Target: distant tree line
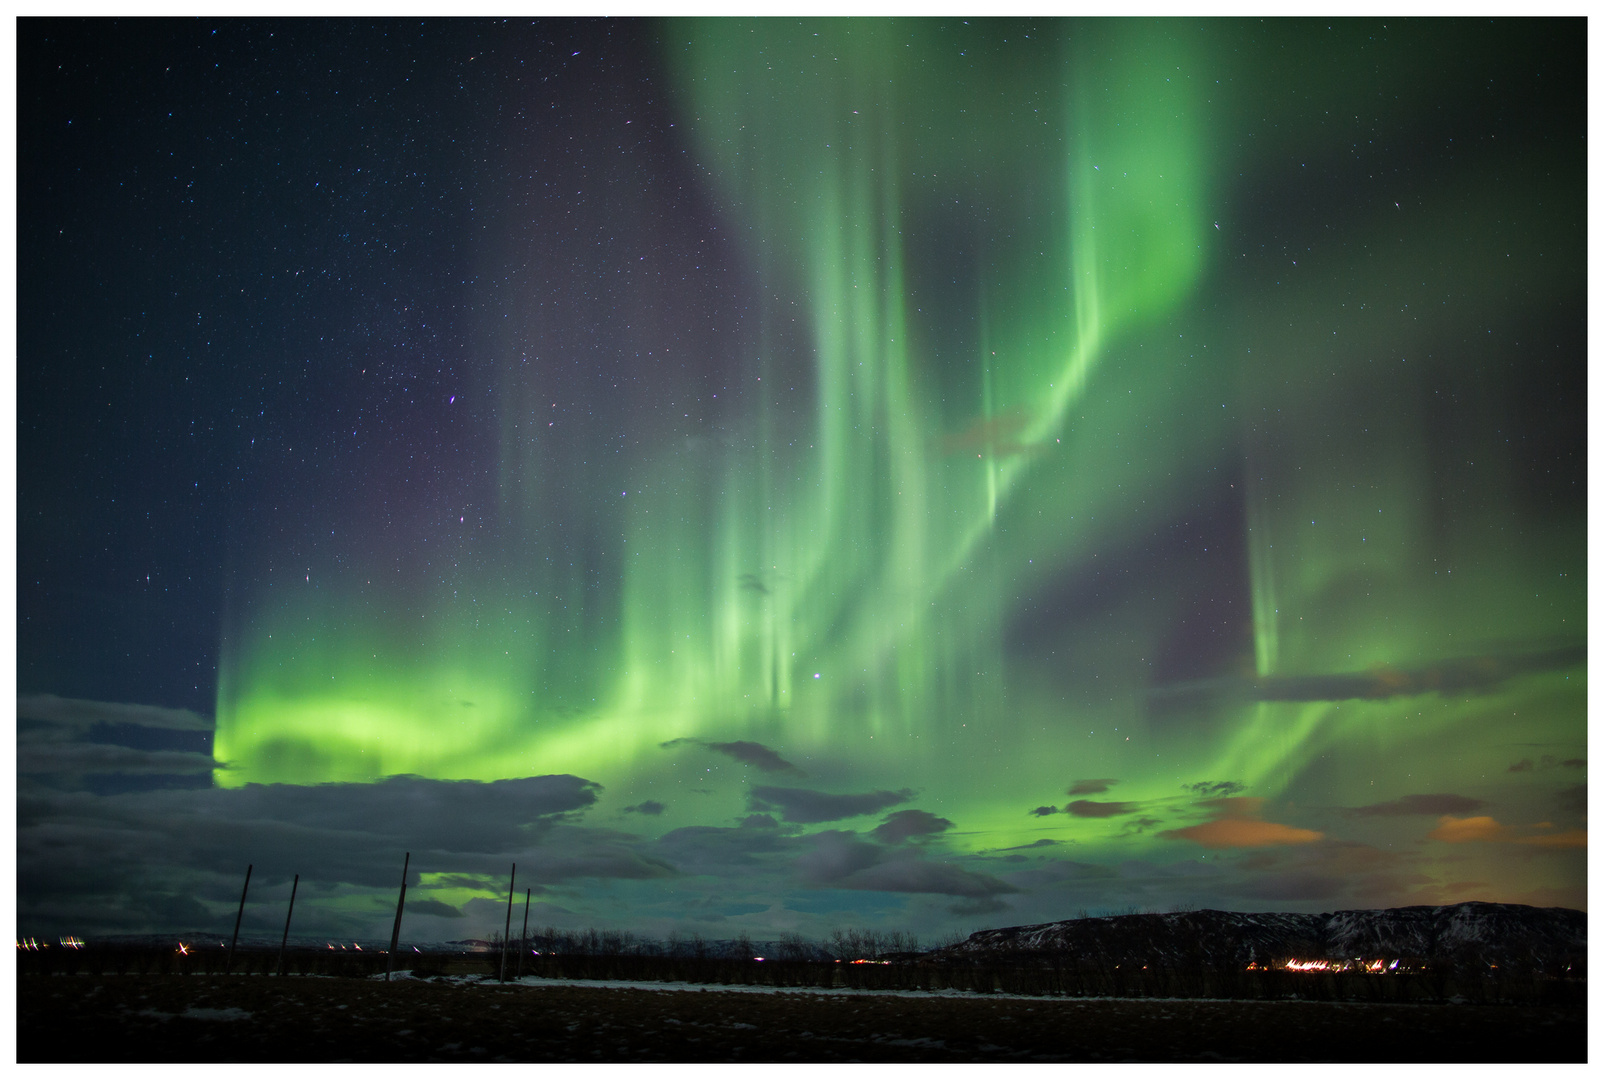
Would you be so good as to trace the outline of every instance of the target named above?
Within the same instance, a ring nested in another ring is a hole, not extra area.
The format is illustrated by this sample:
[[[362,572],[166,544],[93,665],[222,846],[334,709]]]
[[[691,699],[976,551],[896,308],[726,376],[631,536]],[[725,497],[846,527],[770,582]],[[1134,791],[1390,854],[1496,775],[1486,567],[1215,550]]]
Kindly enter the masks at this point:
[[[663,941],[626,931],[597,929],[565,930],[551,925],[530,932],[526,939],[515,933],[508,942],[515,949],[524,948],[543,955],[638,956],[683,959],[748,959],[758,957],[788,961],[831,961],[874,960],[894,956],[908,956],[920,952],[918,935],[898,930],[885,931],[863,928],[834,929],[818,942],[796,932],[784,932],[779,939],[754,942],[744,930],[732,939],[709,939],[701,933],[673,931]],[[499,931],[490,937],[490,944],[499,950],[503,941]],[[940,944],[951,944],[963,938],[955,933]]]

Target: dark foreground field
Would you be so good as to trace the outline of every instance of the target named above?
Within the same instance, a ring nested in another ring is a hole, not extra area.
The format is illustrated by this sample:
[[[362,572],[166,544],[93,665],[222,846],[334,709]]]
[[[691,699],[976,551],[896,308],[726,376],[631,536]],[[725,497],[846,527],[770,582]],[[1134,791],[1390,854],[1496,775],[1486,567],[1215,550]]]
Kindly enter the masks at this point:
[[[1339,1002],[1012,998],[634,988],[482,982],[203,975],[39,976],[18,977],[18,1059],[22,1062],[393,1062],[397,1061],[630,1062],[848,1061],[871,1062],[1065,1061],[1072,1062],[1585,1062],[1587,1013],[1583,1007],[1449,1004],[1367,1004]]]

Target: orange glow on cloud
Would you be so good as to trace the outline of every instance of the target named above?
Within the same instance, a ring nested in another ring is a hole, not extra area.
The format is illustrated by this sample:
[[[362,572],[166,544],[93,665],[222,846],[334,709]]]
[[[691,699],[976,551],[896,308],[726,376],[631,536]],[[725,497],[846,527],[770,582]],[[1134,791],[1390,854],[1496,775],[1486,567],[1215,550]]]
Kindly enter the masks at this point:
[[[1316,831],[1245,818],[1223,818],[1217,820],[1168,832],[1163,835],[1191,840],[1205,847],[1216,849],[1311,843],[1322,839],[1325,834]]]
[[[1462,843],[1476,841],[1492,841],[1506,838],[1508,827],[1500,824],[1490,816],[1459,818],[1445,814],[1439,820],[1439,826],[1427,835],[1427,839],[1433,839],[1448,843]]]
[[[1587,847],[1587,834],[1585,829],[1572,829],[1561,833],[1521,838],[1518,842],[1546,847],[1564,848]]]

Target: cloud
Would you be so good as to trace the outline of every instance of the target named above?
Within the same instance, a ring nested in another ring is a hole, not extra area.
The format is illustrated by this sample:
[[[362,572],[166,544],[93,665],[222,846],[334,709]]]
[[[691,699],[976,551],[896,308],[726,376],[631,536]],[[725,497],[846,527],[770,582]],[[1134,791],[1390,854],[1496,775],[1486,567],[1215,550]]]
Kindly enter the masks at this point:
[[[778,822],[769,814],[753,814],[745,817],[740,821],[740,827],[744,829],[759,828],[773,829],[778,828]]]
[[[149,775],[204,774],[220,767],[210,754],[169,750],[143,750],[111,744],[60,742],[18,742],[17,771],[23,774],[89,774],[112,773]]]
[[[1573,769],[1586,769],[1586,760],[1581,758],[1573,758],[1560,760],[1551,755],[1543,755],[1535,764],[1530,758],[1524,758],[1510,766],[1507,771],[1513,773],[1530,772],[1536,770],[1544,771],[1558,767]]]
[[[928,838],[953,827],[953,822],[923,810],[911,809],[891,813],[869,834],[875,839],[884,843],[896,844],[912,839]]]
[[[1256,797],[1223,797],[1204,801],[1198,805],[1217,813],[1216,819],[1197,825],[1157,833],[1160,837],[1189,840],[1211,849],[1239,848],[1307,844],[1323,839],[1324,833],[1260,820],[1257,816],[1265,799]]]
[[[810,838],[812,847],[795,861],[795,868],[806,883],[816,886],[835,885],[854,874],[875,865],[884,856],[884,850],[878,846],[862,841],[853,833],[837,830],[830,830],[815,834]]]
[[[674,875],[673,866],[638,855],[607,833],[564,824],[595,801],[598,784],[573,776],[546,776],[483,783],[400,777],[374,784],[283,785],[155,790],[107,795],[30,789],[17,793],[16,859],[20,916],[57,926],[74,917],[87,929],[174,929],[155,922],[159,895],[186,894],[219,918],[238,900],[238,879],[246,863],[254,864],[253,895],[288,885],[297,872],[313,925],[370,935],[380,930],[373,911],[349,905],[335,908],[317,903],[319,891],[375,889],[393,895],[405,853],[411,852],[409,879],[416,886],[422,874],[452,874],[467,880],[504,873],[509,856],[534,881],[597,877],[647,878]]]
[[[1007,848],[995,849],[1002,851],[1018,851],[1035,849],[1052,846],[1057,846],[1061,843],[1059,840],[1047,838],[1041,838],[1029,844],[1012,846]]]
[[[651,816],[657,816],[662,814],[666,808],[664,804],[653,800],[647,800],[637,804],[625,807],[623,812],[630,813],[636,813]]]
[[[1207,848],[1216,849],[1311,843],[1321,840],[1325,834],[1320,832],[1246,818],[1224,818],[1185,828],[1164,831],[1157,834],[1162,837],[1189,840]]]
[[[643,880],[678,876],[679,871],[666,861],[642,854],[621,845],[607,845],[570,854],[537,854],[528,869],[529,875],[539,882],[555,882],[586,878],[627,879]]]
[[[1183,786],[1182,790],[1189,791],[1198,796],[1202,797],[1235,795],[1246,789],[1245,785],[1236,781],[1204,781]]]
[[[1508,827],[1500,824],[1490,816],[1460,818],[1444,814],[1440,819],[1438,827],[1427,834],[1427,838],[1448,843],[1460,843],[1506,839],[1510,831]]]
[[[1355,816],[1389,816],[1467,814],[1486,805],[1483,800],[1452,794],[1440,793],[1407,795],[1393,801],[1371,804],[1351,809],[1348,813]]]
[[[1555,793],[1555,802],[1562,811],[1570,814],[1583,815],[1587,814],[1587,784],[1583,783],[1566,787],[1561,789]]]
[[[214,721],[187,709],[175,709],[156,706],[100,702],[59,697],[51,694],[18,695],[17,703],[18,719],[34,720],[77,729],[86,729],[96,724],[115,725],[129,725],[176,730],[210,732],[214,730]]]
[[[990,915],[1010,910],[1009,905],[1005,902],[994,897],[961,900],[951,905],[947,910],[954,915],[965,916],[979,916]]]
[[[1113,778],[1077,779],[1066,793],[1070,795],[1097,794],[1105,793],[1110,787],[1119,781]]]
[[[430,899],[410,899],[405,903],[405,915],[430,915],[448,918],[462,918],[465,914],[459,909],[441,901]]]
[[[716,742],[694,738],[678,738],[659,744],[662,749],[686,744],[699,745],[765,772],[798,775],[806,775],[800,768],[782,758],[777,752],[759,743],[747,741]]]
[[[1587,834],[1585,829],[1572,829],[1559,833],[1521,838],[1518,842],[1525,844],[1543,847],[1560,848],[1585,848],[1587,844]]]
[[[909,788],[895,791],[882,790],[859,794],[836,795],[807,789],[756,786],[749,791],[749,800],[752,810],[778,812],[785,821],[801,824],[826,822],[875,813],[887,807],[908,801],[915,796]]]
[[[931,893],[972,898],[991,897],[1000,894],[1020,892],[1018,888],[990,875],[974,872],[949,863],[936,863],[919,860],[905,859],[880,863],[836,884],[840,887],[892,892]]]
[[[528,826],[586,809],[595,803],[602,786],[574,775],[564,774],[481,782],[432,780],[414,776],[393,776],[374,783],[345,783],[304,786],[249,784],[242,788],[216,791],[215,801],[228,803],[234,814],[328,830],[358,831],[426,846],[459,851],[502,851],[517,847]]]
[[[795,867],[804,881],[816,887],[908,893],[930,893],[975,898],[1017,892],[1018,888],[989,875],[968,870],[955,864],[931,862],[905,850],[893,856],[884,848],[863,841],[851,833],[833,829],[810,837],[812,848],[797,859]]]
[[[1032,816],[1043,817],[1052,815],[1062,812],[1055,806],[1039,806],[1028,812]]]
[[[1339,701],[1359,699],[1379,700],[1430,693],[1490,693],[1511,677],[1539,672],[1564,670],[1586,663],[1586,647],[1581,645],[1524,653],[1490,654],[1445,659],[1422,667],[1406,669],[1380,663],[1364,671],[1308,676],[1273,677],[1258,679],[1214,679],[1157,687],[1149,691],[1151,698],[1184,702],[1194,699],[1222,698],[1252,701]]]
[[[751,880],[769,864],[778,870],[782,859],[800,850],[797,839],[771,827],[743,824],[734,827],[689,826],[669,831],[649,846],[656,856],[678,868],[682,875],[742,880]]]
[[[1363,672],[1332,675],[1258,680],[1259,700],[1305,701],[1342,700],[1357,698],[1376,700],[1429,693],[1490,692],[1512,676],[1571,667],[1586,662],[1586,646],[1575,646],[1532,653],[1499,655],[1487,654],[1443,660],[1420,668],[1403,669],[1380,663]]]
[[[1064,812],[1071,815],[1084,818],[1105,818],[1132,813],[1137,809],[1139,804],[1131,802],[1098,802],[1087,800],[1075,800],[1066,805]]]
[[[1547,848],[1586,848],[1586,829],[1574,828],[1562,832],[1516,837],[1515,828],[1498,822],[1490,816],[1459,818],[1448,814],[1440,818],[1438,827],[1427,834],[1427,838],[1447,843],[1492,842],[1506,841]],[[1537,828],[1553,828],[1548,822],[1543,822]]]

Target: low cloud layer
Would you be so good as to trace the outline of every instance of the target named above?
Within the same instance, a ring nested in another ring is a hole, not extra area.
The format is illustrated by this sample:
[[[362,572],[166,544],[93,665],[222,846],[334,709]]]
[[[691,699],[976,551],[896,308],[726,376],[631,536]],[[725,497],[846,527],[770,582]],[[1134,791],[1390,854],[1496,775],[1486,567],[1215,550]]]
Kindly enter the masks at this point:
[[[373,784],[285,785],[160,790],[110,795],[31,788],[17,795],[17,858],[19,917],[61,920],[81,926],[201,928],[238,899],[239,877],[248,863],[255,866],[252,888],[258,896],[299,876],[309,918],[349,922],[351,933],[373,930],[362,910],[325,902],[350,890],[389,892],[398,886],[404,854],[411,853],[409,878],[418,887],[423,875],[456,875],[460,884],[506,873],[505,858],[518,860],[520,879],[538,883],[593,877],[638,879],[673,875],[674,867],[636,851],[611,835],[569,824],[596,800],[599,784],[562,774],[482,783],[399,777]],[[424,891],[408,901],[431,900]]]
[[[1395,800],[1358,807],[1348,812],[1356,816],[1389,816],[1467,814],[1486,805],[1483,800],[1452,794],[1441,793],[1407,795]]]
[[[51,694],[26,694],[17,698],[18,719],[44,722],[70,728],[85,730],[95,725],[128,725],[184,731],[211,732],[214,728],[214,721],[190,710],[144,705],[100,702],[59,697]]]
[[[1304,676],[1288,676],[1253,679],[1215,679],[1155,687],[1147,693],[1160,708],[1173,709],[1211,700],[1307,702],[1386,699],[1432,694],[1490,693],[1512,678],[1539,672],[1560,671],[1586,663],[1586,646],[1573,645],[1531,652],[1494,653],[1444,659],[1428,665],[1406,668],[1381,663],[1363,671]]]
[[[889,850],[844,831],[826,831],[807,838],[811,849],[796,860],[796,870],[804,881],[813,886],[909,893],[929,893],[968,898],[986,898],[1020,891],[1016,887],[990,875],[969,870],[953,863],[928,860],[906,850]]]
[[[1224,818],[1189,827],[1163,831],[1159,836],[1188,840],[1211,849],[1260,847],[1270,845],[1299,844],[1313,843],[1323,838],[1323,833],[1316,831],[1245,818]]]
[[[1586,760],[1581,758],[1573,758],[1560,760],[1551,755],[1543,755],[1535,763],[1529,758],[1524,758],[1510,766],[1507,771],[1513,773],[1543,771],[1558,767],[1581,770],[1586,768]]]
[[[71,742],[44,742],[18,741],[17,772],[31,775],[56,774],[76,775],[93,774],[155,775],[208,774],[218,767],[212,755],[192,752],[164,750],[157,751],[143,750],[112,744]]]
[[[881,790],[858,794],[837,795],[808,789],[759,786],[748,792],[752,810],[777,813],[786,821],[799,824],[809,824],[841,820],[875,813],[888,807],[909,801],[915,795],[909,788],[896,791]]]
[[[1292,824],[1265,820],[1267,800],[1245,796],[1240,781],[1207,779],[1183,785],[1181,795],[1136,801],[1098,799],[1118,782],[1108,776],[1073,780],[1067,804],[1036,807],[1004,847],[970,851],[970,823],[905,805],[916,798],[913,788],[846,791],[755,784],[744,770],[694,768],[697,781],[724,800],[714,820],[655,834],[670,806],[651,797],[620,808],[591,779],[563,774],[483,782],[394,777],[375,783],[84,792],[58,778],[71,775],[192,776],[200,783],[216,764],[202,752],[114,745],[85,738],[141,740],[168,724],[209,724],[194,714],[41,697],[32,703],[18,745],[17,849],[19,924],[69,932],[161,929],[228,929],[247,862],[256,866],[246,927],[262,934],[271,904],[281,927],[290,878],[301,874],[296,930],[354,937],[388,932],[403,856],[411,852],[407,932],[431,940],[489,934],[505,915],[508,865],[517,862],[517,892],[533,887],[540,917],[580,928],[591,921],[641,929],[695,919],[709,937],[772,926],[801,928],[959,916],[996,925],[1056,919],[1083,907],[1106,912],[1194,897],[1203,905],[1250,909],[1452,901],[1479,885],[1437,881],[1404,858]],[[1419,793],[1328,812],[1333,820],[1436,844],[1451,859],[1476,859],[1480,842],[1541,865],[1586,859],[1585,798],[1581,759],[1542,758],[1519,772],[1553,771],[1554,793],[1535,778],[1505,781],[1528,792],[1523,808],[1499,810],[1515,827],[1486,815],[1485,800],[1450,792]],[[760,743],[678,740],[670,744],[712,751],[766,773],[796,768]],[[1169,852],[1157,862],[1099,860],[1108,849]],[[652,792],[674,791],[672,818],[713,802],[659,785]],[[1151,844],[1143,834],[1187,844]]]

